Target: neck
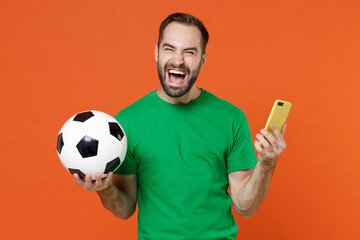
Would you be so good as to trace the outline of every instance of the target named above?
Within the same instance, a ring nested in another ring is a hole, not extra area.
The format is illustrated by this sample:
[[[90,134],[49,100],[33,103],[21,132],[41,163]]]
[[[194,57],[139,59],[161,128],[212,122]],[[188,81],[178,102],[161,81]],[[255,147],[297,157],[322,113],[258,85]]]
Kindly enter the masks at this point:
[[[181,97],[176,98],[168,96],[165,92],[163,88],[157,89],[156,93],[157,93],[160,98],[165,101],[174,104],[186,104],[193,101],[198,98],[201,94],[202,90],[194,85],[194,86],[190,89],[191,90]]]

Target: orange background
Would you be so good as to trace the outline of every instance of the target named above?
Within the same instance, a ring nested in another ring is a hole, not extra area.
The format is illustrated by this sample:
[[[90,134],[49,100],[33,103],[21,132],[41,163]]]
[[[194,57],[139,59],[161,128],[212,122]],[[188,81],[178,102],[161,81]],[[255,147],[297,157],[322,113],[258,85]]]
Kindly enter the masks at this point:
[[[299,0],[253,1],[125,1],[17,1],[0,0],[0,70],[1,92],[0,157],[1,161],[0,200],[1,239],[101,239],[109,238],[137,239],[137,215],[126,221],[119,220],[102,207],[97,194],[80,189],[60,163],[56,153],[56,138],[61,127],[70,116],[80,111],[91,109],[99,110],[113,115],[159,86],[154,58],[154,47],[160,22],[172,12],[181,11],[193,14],[204,22],[209,31],[208,60],[198,79],[199,86],[240,107],[246,112],[253,137],[264,126],[274,100],[278,98],[290,101],[294,104],[288,120],[288,129],[285,135],[288,147],[279,160],[269,194],[255,216],[248,220],[236,216],[239,232],[237,239],[360,239],[359,149],[358,130],[359,125],[360,29],[360,1]]]

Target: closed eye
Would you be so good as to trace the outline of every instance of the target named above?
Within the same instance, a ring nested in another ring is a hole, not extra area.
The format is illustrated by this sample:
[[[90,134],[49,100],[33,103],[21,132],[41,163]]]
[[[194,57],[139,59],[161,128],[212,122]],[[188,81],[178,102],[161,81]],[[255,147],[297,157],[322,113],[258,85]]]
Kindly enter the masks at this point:
[[[188,47],[190,48],[185,48],[184,51],[186,54],[195,55],[197,52],[197,48],[193,47]]]
[[[163,50],[166,51],[173,51],[175,49],[173,45],[166,43],[164,43],[163,46]]]
[[[193,51],[185,51],[185,53],[193,55],[196,53]]]

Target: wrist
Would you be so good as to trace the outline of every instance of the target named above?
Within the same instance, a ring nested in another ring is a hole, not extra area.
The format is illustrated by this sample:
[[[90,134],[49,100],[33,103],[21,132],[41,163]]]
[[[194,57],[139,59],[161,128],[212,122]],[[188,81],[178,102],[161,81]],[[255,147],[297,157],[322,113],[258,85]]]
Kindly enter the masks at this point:
[[[113,181],[110,181],[109,185],[103,189],[96,191],[100,196],[107,195],[111,194],[114,190],[115,185],[111,182]]]
[[[266,172],[270,172],[271,173],[274,169],[276,165],[276,161],[270,163],[268,162],[259,161],[258,163],[258,167],[262,169],[262,170]]]

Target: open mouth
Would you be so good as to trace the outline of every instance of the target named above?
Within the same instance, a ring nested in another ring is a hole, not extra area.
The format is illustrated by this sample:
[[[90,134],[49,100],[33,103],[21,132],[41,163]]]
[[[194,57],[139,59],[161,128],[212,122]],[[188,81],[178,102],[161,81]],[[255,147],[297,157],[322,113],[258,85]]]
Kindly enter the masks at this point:
[[[179,87],[183,85],[186,80],[187,76],[187,72],[183,70],[171,69],[170,68],[167,72],[169,82],[171,86],[175,87]]]

